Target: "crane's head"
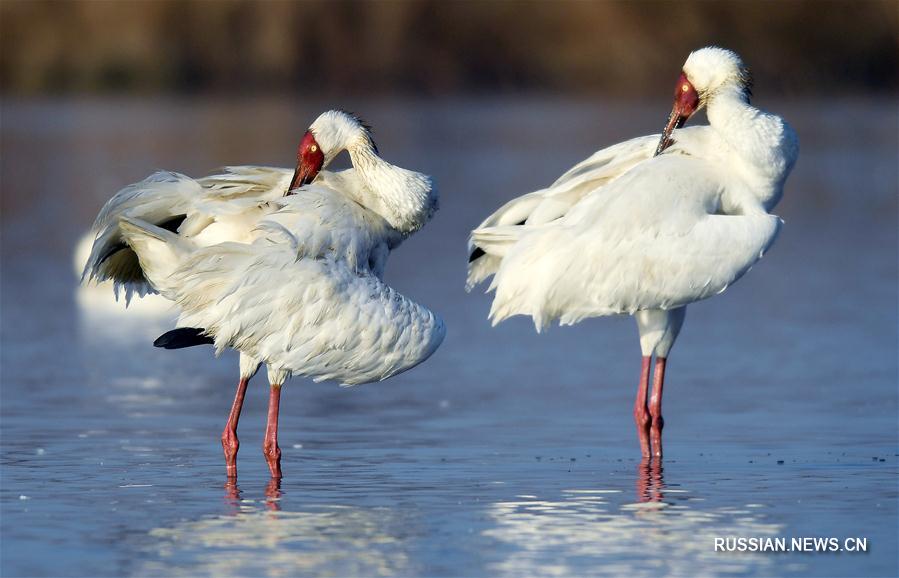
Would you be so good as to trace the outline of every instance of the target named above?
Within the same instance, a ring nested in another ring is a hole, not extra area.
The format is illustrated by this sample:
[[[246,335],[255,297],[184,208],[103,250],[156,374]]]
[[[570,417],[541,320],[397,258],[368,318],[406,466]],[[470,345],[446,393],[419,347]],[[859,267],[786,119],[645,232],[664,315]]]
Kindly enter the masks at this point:
[[[297,166],[288,191],[312,182],[321,170],[327,166],[341,151],[360,144],[369,146],[376,154],[377,150],[371,137],[370,129],[361,119],[350,113],[340,110],[331,110],[321,114],[313,123],[305,133],[297,151]]]
[[[674,130],[683,126],[693,114],[707,104],[724,89],[735,89],[748,102],[751,92],[751,79],[748,71],[737,54],[729,50],[716,47],[707,47],[692,52],[685,63],[674,89],[674,104],[655,154],[658,155],[674,142],[671,136]]]
[[[298,147],[297,154],[297,162],[296,169],[288,189],[288,192],[307,184],[313,181],[323,167],[325,158],[320,146],[311,131],[307,129]]]

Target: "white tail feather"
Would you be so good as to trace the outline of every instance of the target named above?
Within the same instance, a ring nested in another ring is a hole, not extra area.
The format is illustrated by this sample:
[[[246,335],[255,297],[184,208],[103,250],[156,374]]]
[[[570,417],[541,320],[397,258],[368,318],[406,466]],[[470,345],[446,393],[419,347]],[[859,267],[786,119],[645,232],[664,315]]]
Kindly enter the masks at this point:
[[[481,228],[473,231],[471,236],[472,244],[480,248],[488,255],[502,258],[506,255],[508,251],[519,239],[525,228],[513,225],[511,226],[502,226]]]
[[[170,283],[170,278],[191,247],[191,243],[176,234],[136,218],[122,217],[119,223],[119,229],[124,240],[138,256],[141,268],[145,276],[154,289],[169,298],[173,289]]]

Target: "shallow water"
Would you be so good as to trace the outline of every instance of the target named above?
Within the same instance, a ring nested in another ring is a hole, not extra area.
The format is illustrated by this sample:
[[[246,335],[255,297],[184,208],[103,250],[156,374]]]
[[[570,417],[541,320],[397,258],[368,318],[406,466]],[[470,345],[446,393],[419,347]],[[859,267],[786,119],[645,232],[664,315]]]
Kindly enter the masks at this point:
[[[895,103],[863,101],[760,103],[791,119],[802,139],[802,157],[777,211],[787,222],[778,244],[751,273],[721,296],[693,306],[669,367],[664,463],[641,464],[630,413],[640,357],[633,320],[597,319],[537,336],[528,321],[517,318],[492,329],[486,321],[488,296],[464,293],[465,235],[483,216],[513,195],[539,187],[603,144],[658,130],[667,102],[632,104],[533,99],[419,102],[346,102],[373,123],[385,157],[435,175],[443,195],[437,219],[392,256],[387,277],[393,285],[442,314],[448,325],[447,341],[428,363],[387,382],[348,389],[293,380],[282,395],[281,441],[285,477],[279,488],[270,484],[260,449],[267,398],[263,375],[253,380],[241,422],[238,484],[226,485],[218,438],[233,395],[237,357],[213,358],[209,350],[169,352],[154,349],[149,341],[170,326],[170,313],[147,302],[123,314],[99,291],[77,289],[70,253],[106,197],[158,167],[197,175],[229,162],[289,165],[300,129],[327,104],[311,100],[2,102],[2,424],[0,575],[7,576],[287,576],[380,575],[473,576],[690,575],[897,576],[897,566],[897,139]],[[867,537],[868,553],[715,553],[715,537]]]

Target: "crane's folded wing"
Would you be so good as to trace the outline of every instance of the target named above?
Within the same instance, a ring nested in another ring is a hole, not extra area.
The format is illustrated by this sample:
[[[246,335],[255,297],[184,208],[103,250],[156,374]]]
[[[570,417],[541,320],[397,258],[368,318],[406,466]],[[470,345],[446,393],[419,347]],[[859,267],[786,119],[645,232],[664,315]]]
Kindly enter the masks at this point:
[[[470,259],[466,289],[471,290],[474,286],[495,274],[502,260],[485,247],[478,245],[475,233],[489,228],[508,226],[538,227],[565,216],[572,208],[587,196],[601,194],[603,189],[641,163],[652,158],[659,140],[659,135],[649,135],[632,139],[600,150],[567,171],[548,187],[511,200],[494,212],[479,225],[469,240]],[[707,137],[708,127],[693,127],[677,131],[677,138],[684,146],[673,147],[668,154],[687,154],[693,141]]]
[[[555,227],[536,232],[519,242],[503,260],[491,288],[497,289],[490,315],[494,324],[512,315],[523,314],[532,316],[538,329],[558,318],[562,324],[575,323],[587,317],[635,312],[642,309],[672,309],[720,293],[746,273],[763,255],[776,239],[782,223],[778,217],[766,214],[738,215],[720,215],[708,214],[683,228],[647,229],[634,228],[627,235],[616,238],[597,229],[589,239],[572,228]],[[553,247],[554,251],[540,250],[540,246]]]

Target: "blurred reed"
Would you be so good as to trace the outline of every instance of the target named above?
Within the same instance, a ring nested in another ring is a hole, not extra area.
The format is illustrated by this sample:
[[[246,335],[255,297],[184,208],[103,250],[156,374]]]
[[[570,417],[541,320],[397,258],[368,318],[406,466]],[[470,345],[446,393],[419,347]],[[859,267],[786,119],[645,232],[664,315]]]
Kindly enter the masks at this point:
[[[39,94],[105,92],[218,92],[234,94],[271,92],[444,94],[529,91],[629,94],[668,85],[689,50],[713,43],[733,48],[747,59],[764,90],[784,94],[891,92],[897,89],[897,48],[899,13],[896,1],[717,1],[713,2],[617,1],[350,1],[310,2],[218,0],[33,1],[3,0],[0,4],[0,85],[4,94]]]

